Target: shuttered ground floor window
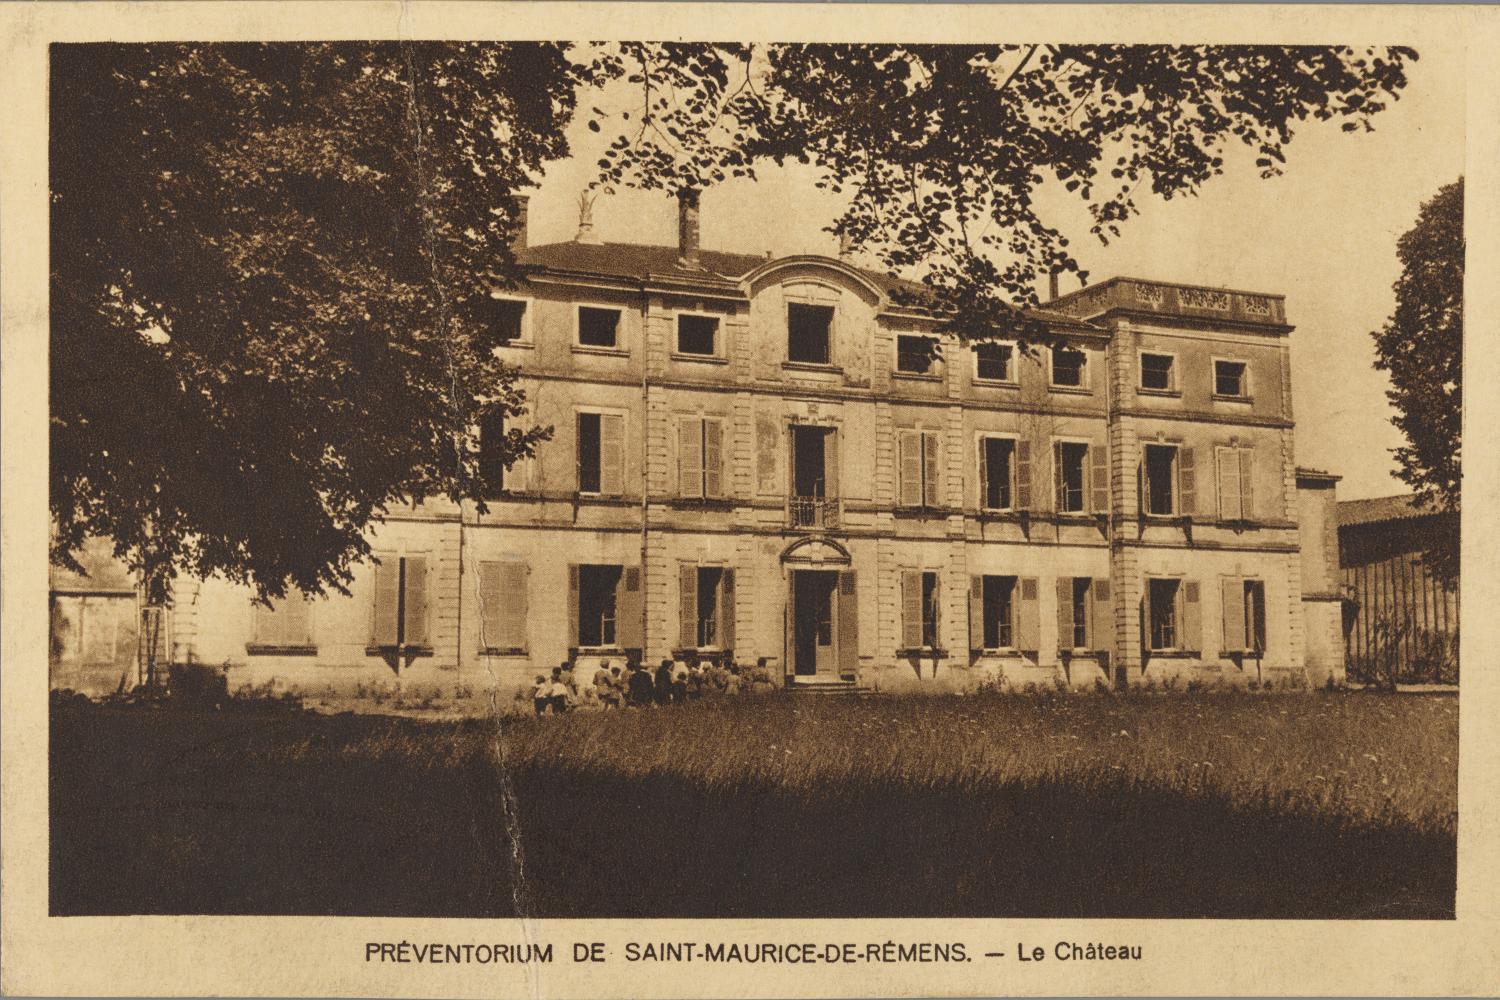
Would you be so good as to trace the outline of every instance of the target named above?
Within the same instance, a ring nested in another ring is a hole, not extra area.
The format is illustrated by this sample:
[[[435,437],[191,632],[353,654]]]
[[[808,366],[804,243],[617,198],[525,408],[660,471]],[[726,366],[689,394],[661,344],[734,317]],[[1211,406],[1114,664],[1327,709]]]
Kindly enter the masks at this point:
[[[734,645],[735,604],[734,569],[683,565],[679,572],[680,608],[680,625],[679,644],[682,649],[732,649]]]
[[[1224,650],[1226,654],[1261,653],[1266,649],[1265,593],[1263,581],[1232,577],[1221,580]]]
[[[253,655],[312,655],[317,651],[312,632],[312,606],[306,595],[298,591],[293,591],[280,598],[272,599],[269,604],[256,603],[254,607],[253,640],[246,645],[247,653]]]
[[[1061,577],[1057,579],[1058,645],[1061,651],[1109,652],[1114,648],[1114,622],[1111,589],[1109,579],[1082,577]]]
[[[940,647],[939,623],[940,619],[940,598],[941,590],[939,576],[936,572],[925,571],[904,571],[902,576],[903,629],[902,636],[904,650],[933,650]]]
[[[527,623],[529,568],[525,563],[517,561],[485,561],[479,565],[480,644],[481,652],[492,655],[506,654],[517,655],[525,654],[528,644]]]
[[[575,564],[568,567],[568,614],[571,648],[603,648],[639,649],[642,643],[644,606],[639,567],[601,564]]]
[[[1148,580],[1144,612],[1146,648],[1152,652],[1193,653],[1201,649],[1201,621],[1199,585],[1197,581],[1172,578],[1155,578]]]
[[[424,555],[401,555],[385,552],[376,554],[374,600],[370,646],[374,650],[381,651],[399,647],[430,651],[428,621],[427,559]]]

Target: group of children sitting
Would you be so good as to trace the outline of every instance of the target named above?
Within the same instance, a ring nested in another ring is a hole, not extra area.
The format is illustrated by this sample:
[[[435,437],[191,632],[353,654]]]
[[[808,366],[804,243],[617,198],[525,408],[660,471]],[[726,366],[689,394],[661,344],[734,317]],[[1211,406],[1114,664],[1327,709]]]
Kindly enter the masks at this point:
[[[565,661],[552,669],[550,678],[543,674],[536,674],[532,697],[536,715],[557,714],[574,710],[604,710],[680,703],[710,693],[736,694],[744,690],[760,692],[774,689],[763,657],[747,678],[737,664],[722,666],[715,663],[688,663],[664,658],[654,672],[635,662],[628,663],[625,669],[606,660],[602,661],[587,679],[580,678],[570,661]]]

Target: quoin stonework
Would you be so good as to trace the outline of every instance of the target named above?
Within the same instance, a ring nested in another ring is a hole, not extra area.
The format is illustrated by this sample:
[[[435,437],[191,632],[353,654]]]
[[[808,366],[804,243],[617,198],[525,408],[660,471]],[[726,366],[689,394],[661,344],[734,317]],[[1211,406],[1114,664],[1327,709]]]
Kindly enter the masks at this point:
[[[1281,296],[1120,277],[1057,297],[1035,312],[1062,344],[1026,353],[1013,344],[966,345],[934,335],[936,320],[899,294],[901,283],[840,258],[810,254],[776,258],[701,249],[697,197],[679,198],[678,246],[602,243],[586,220],[573,241],[517,249],[530,283],[492,296],[498,350],[522,370],[533,422],[556,429],[533,457],[505,470],[488,462],[488,511],[432,500],[391,510],[371,538],[379,562],[362,567],[348,597],[289,598],[268,609],[228,582],[178,580],[170,610],[148,622],[173,661],[225,666],[231,688],[273,682],[290,690],[349,691],[399,683],[445,689],[518,689],[561,660],[698,658],[764,664],[790,687],[963,690],[990,683],[1118,687],[1148,683],[1317,684],[1344,678],[1334,476],[1295,466],[1288,323]],[[104,574],[105,588],[54,573],[53,685],[112,691],[137,665],[146,646],[130,582]],[[481,455],[504,427],[477,428]]]

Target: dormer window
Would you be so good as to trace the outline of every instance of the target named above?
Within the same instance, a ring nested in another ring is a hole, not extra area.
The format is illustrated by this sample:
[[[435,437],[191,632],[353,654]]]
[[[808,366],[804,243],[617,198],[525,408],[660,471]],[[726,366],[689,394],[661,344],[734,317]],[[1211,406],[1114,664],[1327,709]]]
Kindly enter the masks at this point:
[[[831,330],[834,314],[834,307],[794,302],[788,304],[788,361],[811,364],[829,364],[831,360]]]

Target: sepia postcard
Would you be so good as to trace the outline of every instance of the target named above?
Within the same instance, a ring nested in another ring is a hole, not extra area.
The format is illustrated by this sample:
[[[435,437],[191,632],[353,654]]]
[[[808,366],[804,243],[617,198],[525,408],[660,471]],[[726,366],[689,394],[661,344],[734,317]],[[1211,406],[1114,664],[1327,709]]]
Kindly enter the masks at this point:
[[[184,2],[0,4],[0,431],[3,435],[0,990],[15,996],[764,997],[1242,995],[1492,995],[1500,991],[1500,683],[1493,668],[1497,473],[1494,327],[1500,316],[1500,14],[1481,6]]]

